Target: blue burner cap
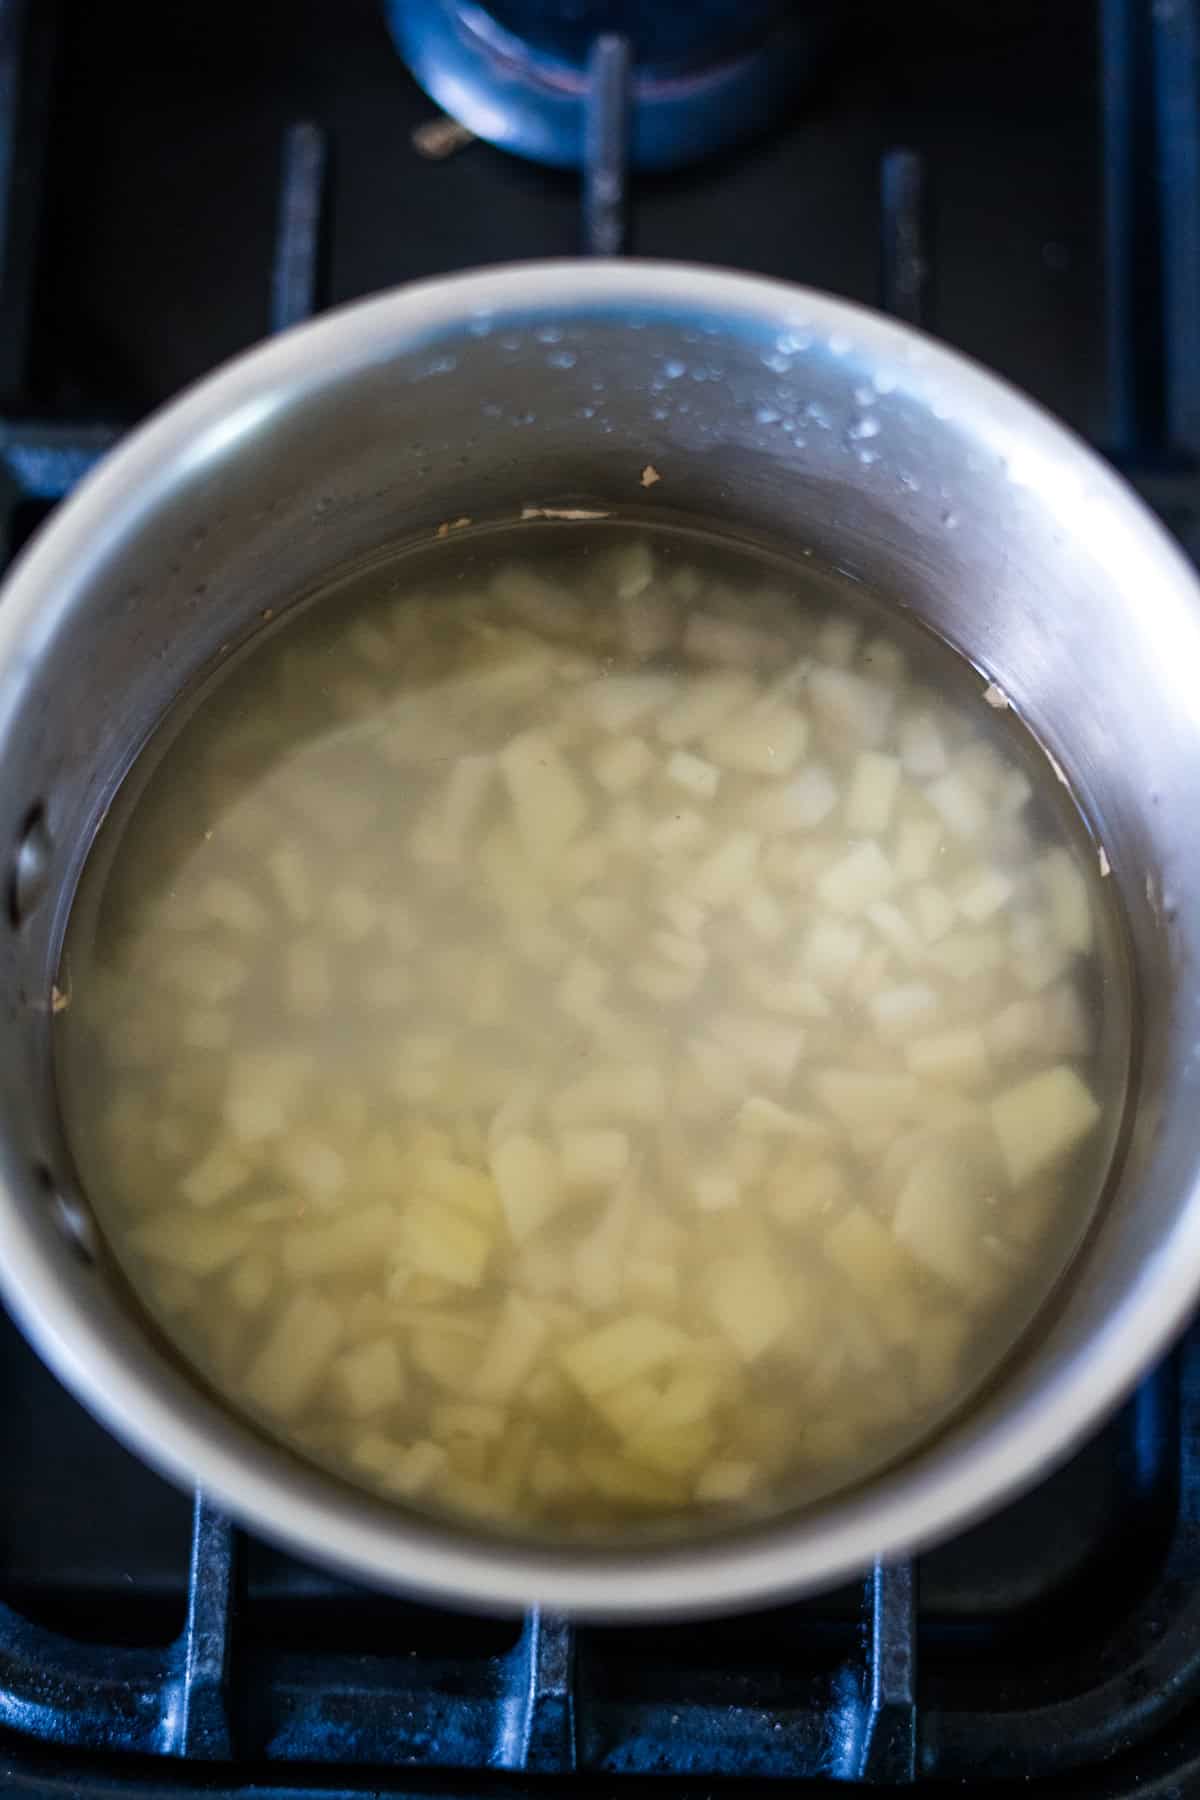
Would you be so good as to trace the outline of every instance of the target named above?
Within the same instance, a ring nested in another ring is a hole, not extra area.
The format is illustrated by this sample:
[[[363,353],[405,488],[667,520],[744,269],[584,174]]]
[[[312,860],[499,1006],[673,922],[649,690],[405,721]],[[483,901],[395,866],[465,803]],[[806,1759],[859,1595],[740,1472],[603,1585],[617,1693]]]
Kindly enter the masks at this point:
[[[383,0],[388,23],[401,55],[418,82],[444,111],[483,139],[538,162],[567,167],[582,167],[587,56],[597,35],[616,32],[629,38],[635,64],[631,90],[631,159],[635,167],[663,169],[685,164],[765,129],[780,116],[830,34],[837,5],[818,0],[800,6],[780,0],[520,0],[495,0],[486,8],[469,0]]]

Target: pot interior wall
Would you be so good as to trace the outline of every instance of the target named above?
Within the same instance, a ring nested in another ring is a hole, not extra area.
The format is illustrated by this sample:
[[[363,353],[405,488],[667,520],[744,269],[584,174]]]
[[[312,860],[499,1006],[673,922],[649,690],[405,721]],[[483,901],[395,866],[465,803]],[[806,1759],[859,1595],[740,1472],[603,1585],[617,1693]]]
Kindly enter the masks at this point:
[[[1069,775],[1114,868],[1129,920],[1145,1049],[1138,1112],[1121,1182],[1057,1316],[1002,1384],[952,1434],[961,1446],[1002,1434],[1113,1322],[1137,1282],[1178,1279],[1180,1257],[1200,1255],[1191,1203],[1200,1079],[1194,961],[1200,935],[1200,881],[1185,819],[1200,778],[1197,706],[1200,624],[1169,548],[1147,529],[1115,483],[1015,400],[977,378],[949,379],[944,361],[877,320],[833,335],[812,323],[801,294],[778,309],[710,317],[674,301],[669,308],[476,312],[449,304],[418,332],[397,333],[382,301],[352,351],[326,358],[316,336],[307,368],[268,357],[232,407],[216,388],[193,395],[194,431],[167,455],[139,444],[112,483],[103,526],[84,538],[65,518],[54,546],[33,551],[22,578],[49,594],[35,616],[13,601],[0,611],[0,842],[11,859],[32,810],[43,811],[50,847],[45,897],[0,931],[0,991],[7,1045],[1,1081],[4,1168],[64,1280],[135,1356],[146,1354],[96,1268],[83,1266],[61,1238],[33,1169],[62,1170],[47,1077],[47,1005],[53,953],[83,851],[116,780],[178,693],[276,613],[349,561],[459,518],[502,519],[547,502],[671,511],[835,563],[921,616],[999,682]],[[647,463],[662,477],[651,489],[640,482]]]

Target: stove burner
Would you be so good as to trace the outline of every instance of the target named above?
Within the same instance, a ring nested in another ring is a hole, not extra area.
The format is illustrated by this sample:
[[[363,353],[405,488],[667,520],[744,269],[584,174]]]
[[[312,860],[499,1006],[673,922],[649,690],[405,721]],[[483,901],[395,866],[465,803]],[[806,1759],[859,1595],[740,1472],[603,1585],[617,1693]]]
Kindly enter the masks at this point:
[[[779,117],[831,34],[836,6],[813,0],[801,8],[774,0],[699,0],[687,7],[661,0],[494,0],[486,8],[471,0],[384,0],[388,21],[398,49],[417,80],[445,111],[481,138],[535,161],[568,167],[582,166],[586,158],[592,58],[597,41],[625,40],[631,64],[628,86],[630,158],[636,168],[668,168],[688,163],[766,128]]]

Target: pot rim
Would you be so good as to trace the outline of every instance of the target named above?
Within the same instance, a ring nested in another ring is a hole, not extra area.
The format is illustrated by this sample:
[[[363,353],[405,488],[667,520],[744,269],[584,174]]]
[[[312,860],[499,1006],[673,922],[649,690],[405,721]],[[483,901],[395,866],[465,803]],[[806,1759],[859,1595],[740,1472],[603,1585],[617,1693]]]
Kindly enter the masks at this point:
[[[50,1367],[116,1435],[179,1484],[199,1487],[248,1527],[358,1578],[458,1605],[511,1610],[538,1604],[580,1615],[609,1618],[674,1617],[742,1608],[833,1585],[862,1571],[877,1557],[907,1554],[963,1527],[1041,1478],[1098,1426],[1184,1326],[1200,1285],[1200,1205],[1185,1206],[1082,1353],[1060,1361],[1037,1389],[948,1452],[937,1439],[910,1459],[807,1511],[690,1544],[605,1551],[539,1547],[438,1525],[377,1501],[270,1444],[183,1378],[164,1380],[166,1359],[115,1339],[60,1279],[45,1246],[45,1225],[18,1199],[19,1172],[9,1167],[0,1183],[0,1293]],[[482,317],[561,320],[581,313],[662,314],[739,329],[820,334],[918,391],[953,397],[955,418],[991,450],[1018,453],[1059,496],[1086,492],[1109,508],[1109,526],[1180,605],[1197,606],[1200,586],[1180,551],[1128,487],[1084,443],[1032,401],[967,358],[866,308],[813,290],[693,264],[566,260],[489,268],[420,283],[339,308],[242,354],[193,386],[132,433],[77,488],[13,568],[0,607],[0,672],[0,723],[5,728],[20,671],[101,556],[133,533],[180,477],[260,430],[297,395],[318,391],[402,352],[463,331]]]

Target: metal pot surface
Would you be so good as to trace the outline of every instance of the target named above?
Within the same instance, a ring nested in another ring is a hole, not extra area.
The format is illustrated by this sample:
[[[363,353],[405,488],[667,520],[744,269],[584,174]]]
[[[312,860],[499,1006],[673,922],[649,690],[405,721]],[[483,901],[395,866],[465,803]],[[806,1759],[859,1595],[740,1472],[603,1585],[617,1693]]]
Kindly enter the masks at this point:
[[[0,839],[7,862],[9,915],[0,928],[0,1278],[8,1303],[52,1368],[103,1420],[169,1476],[203,1488],[253,1528],[367,1580],[487,1608],[543,1604],[595,1615],[643,1617],[744,1606],[836,1582],[881,1553],[908,1551],[956,1529],[1043,1474],[1101,1421],[1184,1324],[1200,1290],[1200,866],[1189,811],[1200,785],[1200,589],[1188,565],[1126,487],[1065,430],[996,379],[911,331],[827,296],[696,267],[571,262],[503,268],[410,288],[326,316],[229,364],[132,435],[59,511],[11,575],[0,609]],[[1002,686],[1070,780],[1110,860],[1126,912],[1141,1028],[1134,1115],[1117,1180],[1073,1272],[1036,1332],[977,1403],[932,1442],[860,1488],[764,1526],[637,1552],[541,1549],[411,1515],[308,1466],[223,1410],[160,1346],[123,1296],[69,1180],[48,1056],[52,973],[75,879],[113,788],[176,695],[278,610],[350,561],[459,517],[510,519],[531,503],[659,506],[835,563],[920,616]]]

